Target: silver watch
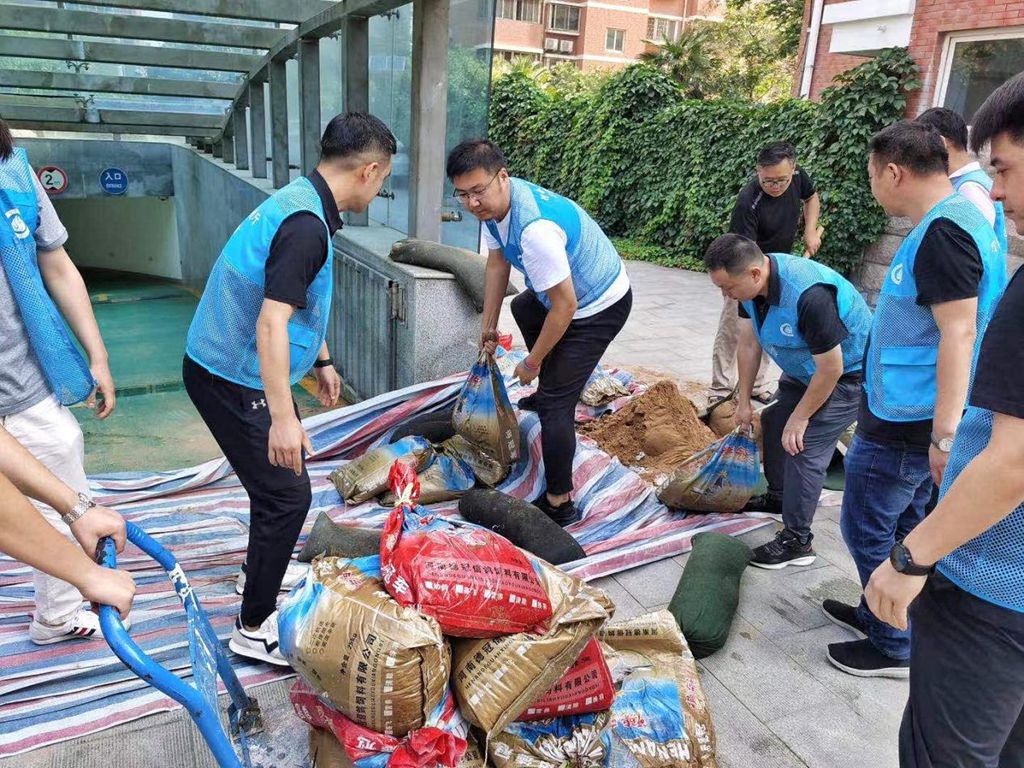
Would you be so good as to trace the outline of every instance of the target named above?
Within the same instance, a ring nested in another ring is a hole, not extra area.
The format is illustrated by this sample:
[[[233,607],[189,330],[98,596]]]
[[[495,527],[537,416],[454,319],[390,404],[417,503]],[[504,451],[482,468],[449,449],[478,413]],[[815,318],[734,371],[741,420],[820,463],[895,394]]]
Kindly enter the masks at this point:
[[[78,493],[78,502],[66,513],[61,514],[62,521],[69,526],[81,518],[87,511],[96,506],[95,502],[87,495],[83,493]]]

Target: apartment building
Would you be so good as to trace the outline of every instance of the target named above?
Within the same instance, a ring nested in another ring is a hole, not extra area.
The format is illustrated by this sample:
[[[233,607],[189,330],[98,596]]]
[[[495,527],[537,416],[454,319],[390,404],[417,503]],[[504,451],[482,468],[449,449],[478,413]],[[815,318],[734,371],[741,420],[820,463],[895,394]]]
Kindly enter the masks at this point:
[[[726,0],[497,0],[493,54],[507,59],[524,56],[547,66],[568,60],[584,70],[623,66],[633,61],[643,52],[662,40],[676,40],[689,23],[698,20],[723,18]]]

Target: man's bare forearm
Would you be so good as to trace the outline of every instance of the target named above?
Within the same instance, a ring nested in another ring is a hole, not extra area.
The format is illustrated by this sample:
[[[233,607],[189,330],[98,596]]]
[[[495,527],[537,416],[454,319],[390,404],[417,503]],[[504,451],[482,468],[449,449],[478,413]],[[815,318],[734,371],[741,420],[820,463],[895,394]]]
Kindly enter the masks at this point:
[[[272,419],[294,417],[294,409],[291,396],[290,379],[290,343],[287,328],[287,322],[282,323],[277,319],[265,319],[261,316],[257,324],[257,347],[260,365],[260,374]]]

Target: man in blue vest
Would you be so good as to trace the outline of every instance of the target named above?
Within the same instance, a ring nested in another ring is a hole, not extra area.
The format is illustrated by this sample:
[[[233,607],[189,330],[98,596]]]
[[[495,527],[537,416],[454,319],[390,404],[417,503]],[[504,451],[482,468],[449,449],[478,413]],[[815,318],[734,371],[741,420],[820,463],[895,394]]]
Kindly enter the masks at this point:
[[[902,540],[920,523],[934,483],[940,483],[970,387],[975,350],[1006,281],[1005,259],[995,231],[975,205],[954,191],[948,177],[947,152],[938,131],[916,122],[902,121],[876,134],[871,141],[868,171],[873,194],[888,214],[910,218],[913,227],[895,254],[880,292],[865,357],[864,395],[858,417],[857,432],[845,458],[846,479],[841,520],[842,533],[864,585],[878,565],[886,560],[895,542]],[[863,677],[907,677],[909,665],[910,634],[879,621],[862,600],[858,607],[827,599],[822,607],[830,620],[867,638],[829,645],[828,658],[838,669]]]
[[[1003,294],[982,340],[968,409],[958,428],[936,509],[897,545],[870,577],[865,596],[870,610],[882,620],[905,630],[913,622],[910,663],[910,692],[898,740],[901,768],[931,768],[939,766],[1024,766],[1024,508],[1024,309],[1024,278],[1019,270]],[[971,142],[975,152],[991,142],[991,161],[996,173],[992,194],[1020,230],[1024,229],[1024,76],[1018,75],[994,91],[973,116]]]
[[[763,349],[782,370],[775,402],[762,415],[765,472],[769,491],[756,504],[757,509],[781,513],[784,528],[769,542],[755,549],[752,564],[769,570],[814,563],[811,525],[837,440],[856,418],[860,398],[863,352],[872,317],[866,303],[854,286],[833,270],[812,260],[781,253],[764,254],[755,242],[738,234],[726,234],[713,241],[703,257],[711,279],[726,299],[739,301],[737,424],[750,427],[753,417],[751,398]]]
[[[73,537],[70,526],[93,506],[84,467],[84,439],[79,423],[68,407],[84,400],[102,420],[114,411],[116,399],[108,358],[84,281],[64,246],[69,236],[32,169],[25,150],[14,146],[8,126],[0,119],[0,341],[0,425],[77,495],[75,502],[55,508],[39,501],[35,504],[44,517],[66,537]],[[33,644],[45,645],[93,637],[101,631],[97,615],[83,604],[83,596],[74,585],[41,571],[33,571],[35,605],[28,635]]]
[[[576,443],[574,411],[582,391],[606,349],[627,321],[633,301],[627,272],[614,246],[593,219],[573,201],[526,181],[510,176],[501,150],[490,141],[480,140],[461,143],[448,155],[447,174],[454,184],[456,199],[486,226],[484,235],[489,251],[486,272],[481,347],[493,352],[496,327],[512,266],[525,275],[527,290],[515,297],[510,308],[530,352],[515,372],[525,386],[539,377],[538,391],[519,406],[536,410],[540,418],[546,489],[533,503],[560,525],[567,526],[581,519],[569,496],[573,490],[572,469]]]
[[[312,500],[304,456],[312,452],[290,389],[312,369],[317,375],[321,403],[334,404],[340,392],[340,383],[325,342],[332,300],[333,235],[341,228],[340,211],[364,212],[388,176],[397,141],[380,119],[361,113],[349,113],[332,118],[322,136],[320,161],[314,171],[279,190],[241,222],[224,247],[213,268],[187,336],[183,375],[187,392],[231,464],[251,501],[248,551],[235,589],[243,595],[241,610],[228,646],[239,655],[287,667],[278,645],[276,598],[281,587],[290,588],[302,578],[304,570],[288,563]]]

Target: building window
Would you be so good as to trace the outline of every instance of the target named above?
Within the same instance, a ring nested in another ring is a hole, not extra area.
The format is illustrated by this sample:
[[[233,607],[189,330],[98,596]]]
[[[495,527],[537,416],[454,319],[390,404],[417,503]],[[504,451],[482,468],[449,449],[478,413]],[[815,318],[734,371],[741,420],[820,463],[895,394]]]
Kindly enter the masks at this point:
[[[527,60],[533,63],[541,63],[541,54],[516,51],[502,50],[494,50],[494,57],[512,63],[518,60]]]
[[[579,7],[555,4],[551,4],[549,8],[549,21],[548,28],[552,31],[574,33],[579,33],[580,10]]]
[[[498,0],[496,13],[498,18],[537,23],[541,22],[541,0]]]
[[[657,43],[670,42],[675,42],[679,39],[682,28],[682,24],[680,20],[657,17],[649,17],[647,31],[647,39]]]
[[[608,28],[606,34],[606,50],[620,53],[624,51],[624,42],[625,30]]]
[[[974,114],[988,96],[1001,84],[1024,69],[1024,29],[1015,31],[955,34],[948,37],[944,47],[942,63],[938,77],[935,104],[947,107],[961,114],[970,125]]]

